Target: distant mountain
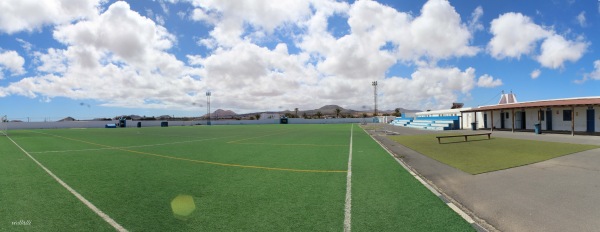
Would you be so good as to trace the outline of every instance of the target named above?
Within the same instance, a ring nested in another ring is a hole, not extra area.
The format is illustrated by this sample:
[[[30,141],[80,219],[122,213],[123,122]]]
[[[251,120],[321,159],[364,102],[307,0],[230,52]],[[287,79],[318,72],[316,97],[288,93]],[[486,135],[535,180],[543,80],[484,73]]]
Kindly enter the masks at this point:
[[[337,105],[326,105],[322,107],[317,110],[328,111],[335,111],[336,109],[345,110],[344,108]]]
[[[74,121],[75,121],[77,120],[71,117],[67,117],[65,118],[64,118],[60,120],[57,121],[59,122]]]
[[[212,117],[216,117],[218,116],[220,118],[226,117],[230,117],[237,116],[238,114],[230,110],[228,110],[218,109],[211,113],[211,119]],[[208,115],[206,114],[202,116],[205,117]]]
[[[300,116],[304,114],[309,115],[315,115],[319,112],[324,115],[336,116],[336,109],[340,109],[340,114],[345,115],[356,115],[354,116],[362,115],[362,113],[372,114],[373,113],[372,109],[359,111],[350,109],[346,109],[338,105],[326,105],[317,109],[303,110],[298,110],[298,115]],[[278,113],[282,115],[288,113],[293,114],[297,113],[293,110],[275,111],[265,111],[248,113],[242,114],[238,114],[230,110],[218,109],[212,113],[212,117],[226,118],[235,117],[248,117],[263,113]],[[421,110],[411,110],[400,108],[400,112],[404,113],[408,113],[421,112]],[[395,113],[395,110],[379,110],[379,115],[384,114],[391,114]],[[201,117],[206,117],[206,114]]]

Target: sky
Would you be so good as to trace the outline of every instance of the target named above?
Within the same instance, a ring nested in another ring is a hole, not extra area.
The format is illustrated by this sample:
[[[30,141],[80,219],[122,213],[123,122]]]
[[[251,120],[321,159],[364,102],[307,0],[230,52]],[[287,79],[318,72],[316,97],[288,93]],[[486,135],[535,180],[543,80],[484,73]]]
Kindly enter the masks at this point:
[[[12,120],[57,120],[68,116],[81,119],[133,114],[145,116],[197,116],[206,114],[207,91],[211,91],[211,109],[233,110],[238,113],[289,110],[308,110],[331,104],[357,110],[371,110],[374,106],[374,89],[372,82],[377,81],[378,109],[383,110],[400,108],[422,110],[449,109],[453,102],[462,102],[467,107],[496,104],[502,91],[515,93],[519,101],[600,96],[600,0],[513,0],[491,1],[399,0],[382,1],[286,0],[150,0],[122,1],[100,0],[2,0],[0,6],[0,112]]]

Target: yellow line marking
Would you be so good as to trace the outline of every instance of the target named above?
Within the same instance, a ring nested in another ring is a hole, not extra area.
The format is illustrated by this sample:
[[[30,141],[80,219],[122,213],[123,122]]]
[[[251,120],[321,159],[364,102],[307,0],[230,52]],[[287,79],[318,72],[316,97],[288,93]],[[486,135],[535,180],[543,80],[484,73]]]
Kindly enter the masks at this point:
[[[226,143],[237,143],[241,141],[243,141],[259,138],[271,136],[287,133],[291,132],[288,130],[285,131],[264,135],[248,138],[246,138],[238,140],[230,141]]]
[[[329,145],[311,144],[282,144],[264,143],[240,143],[236,142],[233,144],[251,145],[262,145],[281,146],[304,146],[323,147],[345,147],[348,145]],[[231,143],[230,141],[229,143]]]
[[[199,160],[190,159],[170,156],[162,155],[151,153],[131,150],[95,143],[87,141],[70,138],[58,135],[49,134],[40,132],[34,132],[37,133],[44,134],[65,139],[80,142],[98,146],[105,147],[137,154],[147,155],[152,156],[165,158],[169,159],[180,160],[199,163],[230,167],[250,168],[268,170],[286,171],[295,172],[301,172],[324,173],[346,173],[346,170],[321,170],[299,169],[283,168],[269,167],[248,165],[234,164],[216,162]]]
[[[109,150],[121,149],[134,148],[150,147],[161,146],[172,145],[186,143],[199,142],[212,140],[228,138],[233,137],[238,137],[236,136],[225,136],[227,137],[209,138],[201,139],[185,141],[174,142],[168,143],[164,143],[145,145],[139,145],[120,147],[112,147],[97,148],[85,149],[63,150],[48,151],[34,152],[29,152],[32,154],[59,153],[74,152],[88,151]],[[38,133],[40,132],[35,132]],[[96,145],[98,144],[93,144]]]

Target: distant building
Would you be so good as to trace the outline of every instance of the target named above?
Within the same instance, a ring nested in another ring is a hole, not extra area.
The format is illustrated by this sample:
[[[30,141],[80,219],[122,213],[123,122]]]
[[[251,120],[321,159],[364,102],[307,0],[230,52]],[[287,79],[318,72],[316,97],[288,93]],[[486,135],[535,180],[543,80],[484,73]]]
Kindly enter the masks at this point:
[[[260,120],[274,119],[278,119],[281,118],[282,115],[278,113],[261,113],[260,116]]]

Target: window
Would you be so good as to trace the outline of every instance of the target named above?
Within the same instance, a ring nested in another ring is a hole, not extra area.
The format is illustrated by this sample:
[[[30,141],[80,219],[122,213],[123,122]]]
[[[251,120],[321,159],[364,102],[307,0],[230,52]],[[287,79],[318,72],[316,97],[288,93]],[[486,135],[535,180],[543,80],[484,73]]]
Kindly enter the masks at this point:
[[[509,117],[509,113],[507,112],[505,112],[505,118],[508,119]]]
[[[544,111],[541,110],[538,112],[540,121],[544,121],[545,119],[545,115]]]
[[[572,120],[571,113],[572,115],[572,111],[570,110],[563,110],[563,121],[570,121]]]

